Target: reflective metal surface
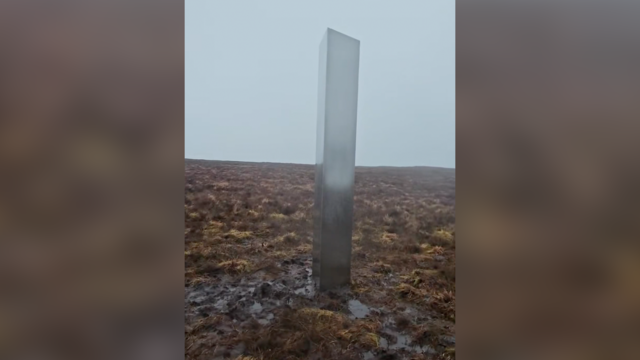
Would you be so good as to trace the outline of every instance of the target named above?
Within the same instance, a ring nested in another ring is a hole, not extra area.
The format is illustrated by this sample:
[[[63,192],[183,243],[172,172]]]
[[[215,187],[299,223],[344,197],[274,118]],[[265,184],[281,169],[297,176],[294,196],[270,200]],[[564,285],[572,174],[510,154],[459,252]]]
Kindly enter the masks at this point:
[[[318,277],[320,289],[324,290],[350,283],[353,218],[353,194],[354,182],[359,60],[359,41],[328,28],[321,43],[320,54],[316,160],[316,178],[314,212],[313,276]]]

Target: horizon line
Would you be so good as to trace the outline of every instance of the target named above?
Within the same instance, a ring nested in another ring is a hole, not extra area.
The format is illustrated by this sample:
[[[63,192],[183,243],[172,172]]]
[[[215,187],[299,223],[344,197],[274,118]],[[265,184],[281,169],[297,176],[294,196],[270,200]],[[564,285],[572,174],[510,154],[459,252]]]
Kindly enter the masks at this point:
[[[227,162],[243,163],[264,164],[271,164],[294,165],[306,165],[315,166],[315,163],[294,163],[288,162],[266,161],[255,161],[233,160],[223,160],[203,159],[189,158],[185,157],[185,160],[198,161],[204,161]],[[367,167],[371,168],[378,167],[403,168],[434,168],[451,170],[455,170],[455,167],[434,166],[428,165],[409,165],[405,166],[391,165],[357,165],[356,163],[355,167]]]

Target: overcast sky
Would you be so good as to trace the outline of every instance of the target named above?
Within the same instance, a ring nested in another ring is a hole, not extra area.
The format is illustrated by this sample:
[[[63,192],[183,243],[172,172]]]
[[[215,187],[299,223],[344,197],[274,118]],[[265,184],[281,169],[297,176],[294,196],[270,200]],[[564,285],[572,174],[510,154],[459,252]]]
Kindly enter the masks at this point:
[[[266,162],[315,163],[315,155],[319,44],[326,30],[330,28],[360,40],[360,63],[356,163],[363,166],[426,166],[455,167],[455,0],[358,1],[240,0],[229,1],[186,0],[186,85],[185,158]]]

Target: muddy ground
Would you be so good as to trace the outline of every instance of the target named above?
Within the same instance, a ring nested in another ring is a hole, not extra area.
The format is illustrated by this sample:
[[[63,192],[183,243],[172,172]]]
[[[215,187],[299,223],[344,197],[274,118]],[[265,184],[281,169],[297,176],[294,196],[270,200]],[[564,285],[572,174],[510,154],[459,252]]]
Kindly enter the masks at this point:
[[[451,359],[455,357],[455,235],[454,227],[455,175],[453,170],[432,168],[357,168],[356,177],[352,272],[352,283],[350,287],[323,293],[317,292],[311,277],[312,217],[314,167],[306,165],[235,163],[186,160],[185,219],[185,291],[186,359]]]

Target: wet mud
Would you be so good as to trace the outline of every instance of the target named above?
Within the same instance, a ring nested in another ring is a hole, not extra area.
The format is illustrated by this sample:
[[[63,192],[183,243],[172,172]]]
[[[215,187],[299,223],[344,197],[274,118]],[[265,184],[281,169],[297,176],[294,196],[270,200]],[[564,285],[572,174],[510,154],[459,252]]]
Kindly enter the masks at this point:
[[[400,313],[415,322],[428,321],[430,317],[410,306],[399,306],[404,310],[388,309],[384,306],[378,308],[364,304],[348,287],[326,292],[317,291],[317,282],[311,275],[312,256],[304,256],[286,260],[278,265],[282,270],[282,276],[269,280],[264,271],[258,271],[249,275],[237,278],[227,275],[221,275],[210,283],[185,288],[185,315],[188,323],[197,323],[205,318],[218,317],[222,319],[215,332],[220,337],[236,337],[243,328],[255,326],[269,327],[283,310],[307,307],[330,310],[341,313],[351,319],[372,319],[382,324],[376,349],[359,353],[361,359],[377,359],[389,354],[395,354],[397,359],[410,359],[412,354],[436,355],[444,350],[444,346],[419,345],[414,343],[411,334],[403,332],[396,326],[394,318]],[[216,360],[237,358],[244,354],[247,344],[242,342],[221,348],[212,359]],[[441,338],[441,345],[455,344],[455,338],[451,336]],[[314,358],[312,353],[309,358]]]

